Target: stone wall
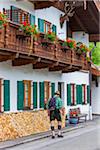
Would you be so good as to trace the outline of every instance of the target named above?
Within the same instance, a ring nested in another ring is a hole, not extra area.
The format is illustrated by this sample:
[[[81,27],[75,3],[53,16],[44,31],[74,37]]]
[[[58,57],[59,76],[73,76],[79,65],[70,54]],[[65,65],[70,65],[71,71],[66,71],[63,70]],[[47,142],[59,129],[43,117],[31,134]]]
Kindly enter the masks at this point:
[[[0,114],[0,141],[10,140],[13,139],[21,137],[26,136],[33,134],[42,132],[50,130],[50,125],[49,118],[47,114],[47,111],[42,110],[40,111],[35,111],[27,112],[29,111],[14,113],[4,114]],[[65,116],[63,116],[62,127],[66,126],[65,125]],[[57,123],[55,120],[55,125],[57,128]]]

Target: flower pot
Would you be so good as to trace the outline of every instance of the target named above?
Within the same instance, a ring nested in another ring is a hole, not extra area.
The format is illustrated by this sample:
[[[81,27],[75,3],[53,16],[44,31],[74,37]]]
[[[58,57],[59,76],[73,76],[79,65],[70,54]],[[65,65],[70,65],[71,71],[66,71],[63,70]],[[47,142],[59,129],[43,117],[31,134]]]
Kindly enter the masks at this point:
[[[70,124],[78,124],[78,118],[70,118],[69,121]]]

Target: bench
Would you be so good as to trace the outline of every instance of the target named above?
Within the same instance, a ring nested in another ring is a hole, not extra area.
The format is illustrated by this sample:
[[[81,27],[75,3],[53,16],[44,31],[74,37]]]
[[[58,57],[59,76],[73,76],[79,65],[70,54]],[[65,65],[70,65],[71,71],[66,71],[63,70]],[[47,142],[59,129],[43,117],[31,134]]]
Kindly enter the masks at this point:
[[[77,119],[77,123],[79,123],[80,120],[85,120],[86,123],[87,114],[83,113],[81,113],[80,108],[72,108],[74,109],[70,109],[69,112],[69,120],[71,124],[71,119]]]

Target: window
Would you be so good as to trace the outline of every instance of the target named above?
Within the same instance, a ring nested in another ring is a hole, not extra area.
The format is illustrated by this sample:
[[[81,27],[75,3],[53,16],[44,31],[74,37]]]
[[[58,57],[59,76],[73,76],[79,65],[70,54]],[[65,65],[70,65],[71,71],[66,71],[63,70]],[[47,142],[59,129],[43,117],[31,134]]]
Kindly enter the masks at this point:
[[[87,88],[86,84],[82,84],[82,104],[87,104]]]
[[[51,23],[46,21],[44,21],[44,32],[47,33],[49,31],[51,31]]]
[[[23,80],[25,81],[17,81],[17,108],[18,110],[31,109],[31,81]]]
[[[30,109],[31,107],[31,81],[24,81],[24,108],[26,108]]]

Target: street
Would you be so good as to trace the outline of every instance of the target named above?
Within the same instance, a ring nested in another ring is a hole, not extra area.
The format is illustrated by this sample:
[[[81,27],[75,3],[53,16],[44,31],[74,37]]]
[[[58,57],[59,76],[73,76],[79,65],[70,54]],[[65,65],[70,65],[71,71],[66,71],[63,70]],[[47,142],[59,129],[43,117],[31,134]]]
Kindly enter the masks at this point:
[[[17,146],[10,148],[4,149],[7,150],[23,150],[21,149],[28,150],[58,150],[56,149],[63,150],[100,150],[100,120],[96,120],[96,122],[93,122],[89,125],[84,128],[80,128],[80,129],[65,133],[64,134],[64,138],[59,139],[56,137],[55,139],[51,139],[51,137],[36,141],[27,143]]]

